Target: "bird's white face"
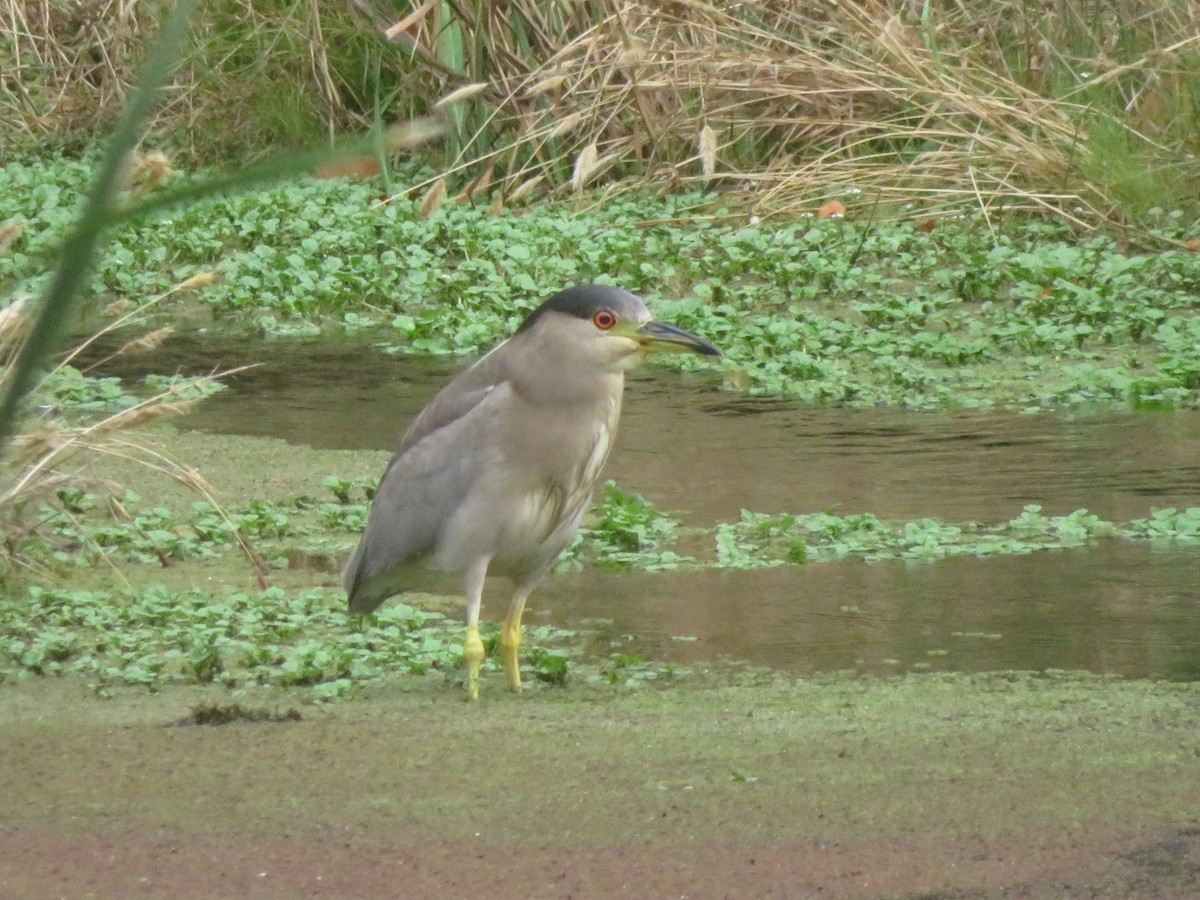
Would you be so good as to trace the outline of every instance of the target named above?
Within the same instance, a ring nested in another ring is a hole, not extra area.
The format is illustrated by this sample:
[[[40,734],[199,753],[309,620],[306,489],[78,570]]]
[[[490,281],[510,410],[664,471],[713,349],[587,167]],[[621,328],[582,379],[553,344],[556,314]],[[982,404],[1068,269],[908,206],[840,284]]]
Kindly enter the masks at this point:
[[[561,361],[559,371],[617,372],[626,370],[636,364],[648,351],[647,344],[638,338],[638,329],[653,319],[643,304],[641,308],[619,309],[607,307],[598,308],[587,318],[562,315],[550,315],[538,324],[540,346],[550,348]]]
[[[708,342],[685,330],[654,320],[641,300],[629,294],[628,299],[610,306],[598,306],[586,316],[551,315],[539,324],[544,330],[538,336],[548,341],[541,346],[553,347],[562,353],[560,358],[565,370],[619,372],[630,368],[648,354],[663,352],[690,352],[716,356],[720,352]]]
[[[593,313],[590,320],[575,320],[590,330],[590,341],[594,346],[597,358],[601,365],[623,371],[634,365],[649,352],[648,346],[638,339],[638,330],[653,318],[644,305],[640,306],[624,310],[601,308]]]

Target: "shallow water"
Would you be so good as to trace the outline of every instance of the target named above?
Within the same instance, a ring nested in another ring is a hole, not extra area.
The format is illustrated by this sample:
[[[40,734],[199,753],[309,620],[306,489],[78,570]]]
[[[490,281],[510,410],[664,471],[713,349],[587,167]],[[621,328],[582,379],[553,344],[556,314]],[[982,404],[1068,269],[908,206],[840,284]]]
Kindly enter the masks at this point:
[[[528,620],[569,627],[583,620],[607,620],[610,635],[637,635],[631,648],[684,663],[725,657],[805,672],[851,669],[869,671],[1035,669],[1079,669],[1130,676],[1200,679],[1200,547],[1165,549],[1111,540],[1088,549],[991,558],[958,558],[928,563],[846,561],[762,570],[653,574],[592,571],[556,575],[534,593]],[[1103,411],[1038,414],[837,409],[746,398],[718,391],[719,375],[647,369],[631,376],[619,440],[605,474],[694,526],[734,520],[743,508],[759,512],[870,512],[884,519],[940,518],[949,521],[1002,522],[1035,502],[1049,515],[1083,509],[1119,522],[1149,515],[1151,508],[1200,506],[1200,415],[1190,412]],[[256,360],[264,364],[231,380],[231,389],[202,405],[184,421],[185,426],[219,433],[267,435],[318,448],[390,448],[404,425],[463,362],[390,358],[361,343],[280,341],[234,344],[195,337],[172,340],[153,359],[136,361],[151,371],[203,372]]]

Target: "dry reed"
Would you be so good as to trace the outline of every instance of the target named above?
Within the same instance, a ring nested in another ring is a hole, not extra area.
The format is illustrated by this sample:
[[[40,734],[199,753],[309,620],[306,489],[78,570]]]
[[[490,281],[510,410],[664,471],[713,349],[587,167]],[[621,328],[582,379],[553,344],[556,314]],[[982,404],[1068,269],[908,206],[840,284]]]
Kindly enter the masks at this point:
[[[1019,3],[917,5],[870,2],[806,4],[756,0],[734,4],[696,0],[660,3],[615,1],[584,4],[533,1],[514,5],[522,19],[493,5],[456,9],[464,47],[487,47],[486,69],[466,67],[463,87],[448,79],[445,103],[458,100],[484,107],[451,170],[493,167],[495,181],[513,201],[537,187],[577,192],[609,171],[675,186],[696,183],[740,192],[753,212],[790,214],[811,209],[825,196],[861,197],[863,206],[915,204],[927,215],[973,207],[1048,210],[1093,224],[1117,214],[1122,198],[1090,158],[1088,71],[1121,86],[1116,102],[1130,110],[1167,90],[1163,76],[1188,72],[1200,47],[1200,4],[1098,3],[1086,23],[1070,3],[1034,17]],[[449,23],[427,3],[407,17],[398,33],[430,54]],[[1109,60],[1124,21],[1155,35],[1156,45],[1119,66]],[[1093,25],[1094,56],[1069,58],[1067,31],[1077,35]],[[1079,89],[1064,90],[1041,73],[1053,67],[1078,77]],[[1128,137],[1151,154],[1172,150],[1123,124]]]
[[[437,109],[453,123],[458,139],[439,176],[476,185],[462,197],[497,190],[508,204],[619,180],[655,183],[664,189],[700,185],[739,195],[759,215],[808,211],[832,194],[873,209],[918,204],[926,215],[978,207],[1053,211],[1090,224],[1120,216],[1130,191],[1094,131],[1097,120],[1109,120],[1115,143],[1131,147],[1128,168],[1165,173],[1162,181],[1192,191],[1197,185],[1194,82],[1200,73],[1200,0],[1100,0],[1094,3],[1033,4],[1019,0],[884,3],[879,0],[818,3],[602,0],[515,0],[511,3],[411,2],[402,14],[383,2],[273,4],[256,0],[204,3],[194,26],[195,47],[178,70],[156,128],[194,140],[204,122],[225,134],[270,140],[253,98],[302,103],[328,133],[369,125],[378,111]],[[0,93],[0,116],[15,134],[64,133],[106,121],[131,84],[130,62],[154,31],[157,4],[120,0],[69,8],[50,0],[0,0],[12,47]],[[394,90],[387,98],[363,99],[372,59]]]

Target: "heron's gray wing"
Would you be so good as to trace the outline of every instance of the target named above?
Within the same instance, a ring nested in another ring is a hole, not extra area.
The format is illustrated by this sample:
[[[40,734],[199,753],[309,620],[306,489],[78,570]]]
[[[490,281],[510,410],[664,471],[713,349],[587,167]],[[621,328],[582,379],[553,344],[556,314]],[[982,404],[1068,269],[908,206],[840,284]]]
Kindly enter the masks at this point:
[[[503,363],[492,354],[456,378],[421,412],[403,437],[400,447],[389,463],[372,503],[366,528],[345,570],[344,581],[351,612],[368,612],[404,588],[405,569],[436,548],[441,527],[467,495],[477,474],[485,464],[488,442],[484,440],[496,398],[496,388],[503,383]]]
[[[405,454],[406,450],[432,434],[462,418],[472,411],[491,391],[494,387],[508,379],[508,345],[505,341],[458,375],[438,393],[430,403],[419,413],[402,437],[395,455],[389,467]]]

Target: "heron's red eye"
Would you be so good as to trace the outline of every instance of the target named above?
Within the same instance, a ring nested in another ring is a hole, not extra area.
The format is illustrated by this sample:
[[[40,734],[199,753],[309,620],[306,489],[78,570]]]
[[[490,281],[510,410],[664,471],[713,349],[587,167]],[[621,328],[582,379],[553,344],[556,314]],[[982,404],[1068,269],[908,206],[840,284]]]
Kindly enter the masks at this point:
[[[616,316],[611,310],[605,309],[601,309],[594,313],[592,319],[596,327],[602,330],[610,330],[616,323]]]

